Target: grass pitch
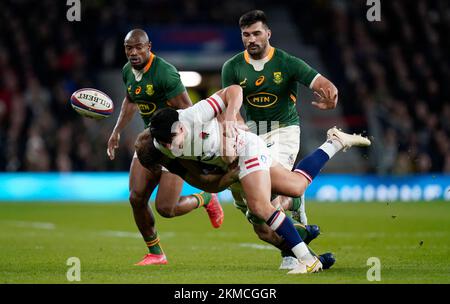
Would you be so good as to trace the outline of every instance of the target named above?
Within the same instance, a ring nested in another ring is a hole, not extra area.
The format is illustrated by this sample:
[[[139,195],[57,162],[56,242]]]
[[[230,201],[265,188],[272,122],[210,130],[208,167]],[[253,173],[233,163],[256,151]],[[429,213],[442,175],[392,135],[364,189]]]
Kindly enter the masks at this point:
[[[196,210],[182,217],[167,219],[156,216],[158,229],[164,250],[169,260],[169,265],[139,267],[134,265],[147,251],[134,223],[130,207],[127,203],[101,204],[75,203],[0,203],[0,283],[68,283],[66,273],[69,268],[66,264],[68,257],[78,257],[81,262],[81,283],[264,283],[450,283],[450,203],[439,202],[407,203],[319,203],[307,202],[308,221],[321,225],[322,235],[310,244],[317,253],[332,251],[338,259],[333,268],[317,274],[288,276],[284,270],[278,270],[280,259],[279,252],[257,238],[244,216],[230,204],[224,204],[225,220],[221,229],[213,229],[204,210]],[[368,282],[366,275],[369,268],[367,261],[369,257],[378,257],[381,263],[381,282]]]

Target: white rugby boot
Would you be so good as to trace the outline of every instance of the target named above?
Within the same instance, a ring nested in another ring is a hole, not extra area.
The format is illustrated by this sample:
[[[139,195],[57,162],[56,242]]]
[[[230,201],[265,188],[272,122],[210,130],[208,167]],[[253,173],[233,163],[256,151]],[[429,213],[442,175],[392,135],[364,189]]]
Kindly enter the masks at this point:
[[[303,274],[319,272],[319,271],[323,270],[323,266],[321,262],[317,257],[313,256],[314,259],[313,262],[308,265],[304,262],[303,261],[299,261],[299,263],[297,267],[287,273],[290,274]]]
[[[336,127],[333,127],[327,131],[327,139],[330,140],[336,140],[343,145],[343,152],[344,152],[349,148],[353,146],[359,146],[363,147],[366,146],[370,146],[371,144],[370,140],[368,138],[358,134],[349,134],[344,132],[340,130]]]
[[[285,256],[287,257],[283,257],[282,260],[281,264],[279,268],[281,270],[290,270],[294,269],[298,266],[299,262],[297,258],[290,256]]]

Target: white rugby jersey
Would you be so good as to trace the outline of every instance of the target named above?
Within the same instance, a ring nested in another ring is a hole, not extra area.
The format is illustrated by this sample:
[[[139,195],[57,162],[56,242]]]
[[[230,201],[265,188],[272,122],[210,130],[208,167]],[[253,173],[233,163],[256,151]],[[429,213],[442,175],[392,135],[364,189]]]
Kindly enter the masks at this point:
[[[186,129],[183,147],[182,151],[173,149],[171,150],[161,145],[154,139],[154,146],[171,159],[177,157],[184,159],[194,160],[217,166],[226,171],[228,164],[221,158],[221,129],[216,116],[222,113],[226,107],[222,99],[216,93],[210,97],[204,100],[198,102],[189,108],[177,110],[179,113],[179,120]]]

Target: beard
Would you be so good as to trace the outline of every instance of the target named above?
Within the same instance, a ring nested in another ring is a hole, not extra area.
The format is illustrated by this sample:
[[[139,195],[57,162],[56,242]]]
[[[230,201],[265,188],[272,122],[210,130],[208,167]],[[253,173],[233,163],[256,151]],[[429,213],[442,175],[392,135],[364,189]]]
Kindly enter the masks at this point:
[[[247,51],[251,56],[254,59],[262,59],[262,57],[265,51],[266,47],[266,45],[261,45],[253,44],[247,46]]]

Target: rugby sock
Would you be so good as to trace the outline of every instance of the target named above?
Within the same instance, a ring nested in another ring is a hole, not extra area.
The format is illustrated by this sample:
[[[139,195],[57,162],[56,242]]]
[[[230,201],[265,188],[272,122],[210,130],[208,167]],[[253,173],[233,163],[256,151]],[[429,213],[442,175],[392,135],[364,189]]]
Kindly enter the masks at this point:
[[[309,224],[308,223],[307,216],[306,217],[305,202],[305,194],[303,194],[300,199],[301,202],[299,211],[300,217],[300,222],[305,225]]]
[[[299,197],[294,197],[296,198],[292,198],[292,204],[291,211],[296,211],[300,208],[301,200]]]
[[[291,248],[295,246],[303,241],[294,226],[292,221],[280,210],[276,210],[266,222],[268,226],[285,240],[289,246]]]
[[[318,149],[320,149],[322,150],[331,158],[344,147],[343,146],[338,140],[333,139],[329,139],[321,145]]]
[[[305,226],[305,225],[302,224],[297,222],[298,221],[293,220],[294,224],[294,226],[302,239],[302,240],[307,239],[307,238],[309,234]],[[288,250],[283,250],[281,251],[281,255],[282,257],[291,256],[295,256],[291,250],[290,249]],[[308,248],[312,255],[313,255],[317,256],[313,250],[308,246]]]
[[[305,226],[305,225],[302,224],[295,221],[294,224],[294,226],[302,239],[302,240],[307,238],[309,234]]]
[[[323,144],[319,148],[299,162],[294,171],[302,174],[311,182],[325,165],[328,160],[341,150],[343,146],[339,141],[335,140],[328,140]]]
[[[205,206],[209,203],[212,197],[213,196],[209,193],[205,192],[200,192],[192,195],[196,198],[198,204],[196,208],[201,208],[199,207]]]
[[[282,250],[281,252],[281,256],[284,257],[291,256],[289,257],[294,257],[296,258],[295,254],[290,250]],[[318,257],[318,255],[307,245],[306,245],[311,255]],[[279,246],[283,246],[285,245],[281,245]]]
[[[144,237],[144,241],[145,241],[150,253],[152,254],[156,254],[160,255],[163,254],[163,251],[159,243],[160,243],[160,240],[156,232],[155,234],[149,237]]]
[[[303,242],[302,242],[298,244],[291,249],[295,256],[300,259],[307,264],[311,264],[315,261],[314,257],[309,250],[308,246]]]
[[[311,254],[308,248],[301,238],[294,225],[292,221],[281,211],[277,210],[270,217],[266,223],[269,225],[272,230],[273,230],[283,238],[291,249],[292,251],[298,259],[301,259],[308,264],[312,263],[314,262],[314,258]]]

